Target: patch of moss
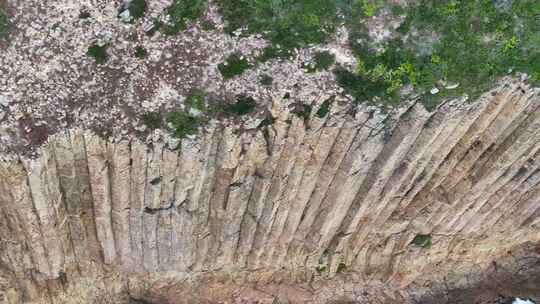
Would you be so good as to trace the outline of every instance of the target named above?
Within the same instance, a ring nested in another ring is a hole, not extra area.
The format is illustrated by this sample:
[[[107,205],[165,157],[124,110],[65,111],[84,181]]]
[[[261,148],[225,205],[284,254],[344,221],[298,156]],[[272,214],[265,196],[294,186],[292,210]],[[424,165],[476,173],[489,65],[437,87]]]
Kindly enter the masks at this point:
[[[135,57],[140,58],[145,58],[147,55],[147,51],[144,47],[140,46],[137,46],[135,49],[135,54],[134,52]]]
[[[206,9],[206,0],[173,0],[172,4],[166,8],[165,13],[168,19],[168,21],[160,26],[160,30],[164,33],[169,35],[173,35],[178,33],[186,29],[188,24],[200,18]]]
[[[106,62],[108,58],[107,51],[107,45],[99,45],[95,43],[91,45],[90,45],[88,49],[86,54],[89,56],[94,58],[96,63],[98,64],[102,64]]]
[[[232,104],[224,106],[223,111],[224,112],[228,114],[239,115],[243,115],[247,114],[251,112],[255,109],[256,105],[256,103],[254,99],[253,98],[241,95],[242,96],[239,96],[234,104]]]
[[[247,59],[235,53],[230,55],[224,62],[218,65],[219,70],[224,79],[230,79],[238,75],[242,74],[245,70],[250,68],[250,64],[248,63]]]
[[[196,134],[201,123],[200,119],[187,113],[183,111],[178,111],[176,112],[172,112],[167,114],[166,120],[168,124],[173,135],[178,138],[183,138],[189,135]]]
[[[158,112],[149,112],[142,115],[142,120],[143,122],[147,127],[148,128],[152,130],[156,129],[160,127],[162,122],[162,117],[160,113]]]
[[[9,29],[9,18],[6,12],[0,7],[0,38],[5,35],[6,35]]]
[[[425,248],[429,248],[431,246],[432,242],[432,238],[430,234],[417,234],[413,240],[412,239],[411,244]]]

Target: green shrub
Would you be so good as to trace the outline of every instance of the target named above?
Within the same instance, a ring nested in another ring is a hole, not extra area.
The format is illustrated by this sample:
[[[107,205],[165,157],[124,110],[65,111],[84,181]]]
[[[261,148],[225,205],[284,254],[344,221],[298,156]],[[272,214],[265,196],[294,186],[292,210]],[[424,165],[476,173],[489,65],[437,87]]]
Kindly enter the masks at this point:
[[[256,103],[253,98],[244,96],[239,96],[234,104],[226,105],[222,111],[228,114],[239,115],[243,115],[247,114],[251,112],[255,109],[256,105]]]
[[[183,138],[189,135],[195,134],[197,132],[201,122],[198,118],[191,115],[183,111],[178,111],[176,112],[172,112],[168,114],[166,119],[171,128],[170,130],[173,134],[175,136],[179,138]]]
[[[94,58],[96,63],[98,64],[102,64],[106,62],[108,58],[107,51],[107,45],[103,45],[101,46],[95,43],[90,46],[89,47],[87,51],[87,55]]]
[[[319,118],[323,118],[328,114],[330,110],[330,106],[333,100],[332,98],[329,98],[322,103],[316,114]]]
[[[140,58],[145,58],[147,55],[147,51],[144,47],[140,46],[137,46],[135,49],[135,57]]]
[[[334,64],[335,60],[335,56],[329,52],[327,51],[319,51],[321,52],[316,52],[314,57],[315,65],[314,67],[315,71],[320,71],[325,70],[332,66]]]
[[[248,0],[217,0],[220,12],[226,22],[225,32],[232,33],[241,28],[247,28],[246,34],[260,33],[273,44],[259,60],[263,61],[278,57],[286,57],[292,54],[293,48],[300,48],[312,43],[322,43],[334,32],[339,19],[337,15],[337,4],[344,1],[324,0],[274,0],[270,1]]]
[[[229,56],[224,63],[219,64],[218,67],[219,70],[224,79],[229,79],[234,77],[234,76],[242,74],[245,70],[251,68],[247,60],[236,53]]]
[[[187,25],[192,22],[198,19],[204,12],[206,8],[206,0],[174,0],[172,4],[167,8],[166,7],[165,13],[169,18],[168,22],[161,25],[160,28],[163,33],[170,35],[176,34],[186,29]]]
[[[432,240],[432,238],[430,234],[424,235],[426,234],[417,234],[413,240],[412,240],[411,244],[422,247],[427,248],[429,248],[432,244],[431,238]]]
[[[136,20],[143,17],[145,12],[147,9],[147,5],[146,0],[131,0],[128,5],[128,9],[133,20]]]
[[[160,113],[158,112],[149,112],[142,115],[142,120],[145,125],[151,130],[157,129],[160,128],[162,121],[162,117]]]
[[[5,35],[6,35],[9,29],[9,18],[5,11],[0,7],[0,38]]]

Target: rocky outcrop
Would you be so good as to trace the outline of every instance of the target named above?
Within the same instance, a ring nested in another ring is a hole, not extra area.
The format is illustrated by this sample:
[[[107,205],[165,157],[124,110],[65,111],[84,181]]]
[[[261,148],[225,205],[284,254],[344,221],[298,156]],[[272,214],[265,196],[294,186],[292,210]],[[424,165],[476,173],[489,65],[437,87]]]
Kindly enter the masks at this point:
[[[518,82],[508,80],[473,104],[454,99],[429,112],[416,102],[386,113],[364,104],[352,109],[336,100],[327,116],[316,113],[325,96],[316,103],[309,119],[291,113],[289,100],[274,100],[269,108],[276,122],[249,130],[235,123],[213,121],[195,138],[183,139],[177,148],[157,132],[147,143],[135,137],[104,139],[87,131],[71,130],[50,137],[35,160],[6,154],[0,163],[0,297],[7,303],[113,303],[147,301],[187,303],[219,301],[245,303],[255,299],[261,302],[322,303],[334,301],[370,301],[374,303],[404,303],[410,301],[450,301],[449,292],[474,288],[524,276],[540,261],[540,252],[535,246],[540,240],[540,102],[538,91]]]

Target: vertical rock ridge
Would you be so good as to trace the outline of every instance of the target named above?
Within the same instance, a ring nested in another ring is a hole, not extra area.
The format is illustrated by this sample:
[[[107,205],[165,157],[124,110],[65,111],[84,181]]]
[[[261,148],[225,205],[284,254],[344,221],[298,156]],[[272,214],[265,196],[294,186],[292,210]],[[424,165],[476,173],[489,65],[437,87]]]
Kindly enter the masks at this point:
[[[60,225],[55,214],[55,210],[45,191],[46,187],[44,179],[45,174],[43,171],[42,159],[38,160],[31,160],[24,162],[28,176],[28,182],[30,186],[30,190],[34,204],[35,211],[40,221],[42,233],[44,240],[44,244],[49,260],[50,276],[56,277],[64,268],[64,262],[65,258],[63,244],[59,235],[59,231],[55,228]]]
[[[130,195],[129,218],[129,230],[130,234],[129,238],[130,244],[133,269],[143,269],[143,215],[145,204],[147,172],[148,150],[146,145],[136,140],[133,140],[131,146],[131,154],[129,159],[131,166],[129,191]]]
[[[91,182],[88,164],[86,146],[83,132],[79,130],[74,130],[69,133],[72,145],[76,180],[79,190],[81,207],[80,208],[81,215],[80,215],[82,224],[85,230],[85,237],[86,241],[89,267],[95,270],[100,268],[103,262],[103,257],[97,235],[97,231],[94,213],[94,205],[90,182]]]
[[[262,214],[266,197],[274,180],[274,176],[277,174],[276,169],[286,146],[286,140],[291,130],[295,127],[304,127],[303,123],[293,117],[289,125],[288,121],[289,117],[287,112],[283,112],[276,118],[276,132],[274,136],[272,147],[266,147],[270,154],[262,166],[256,168],[255,173],[256,178],[248,202],[246,213],[243,217],[240,232],[240,237],[235,256],[238,264],[242,267],[247,265],[252,250],[258,223]]]
[[[145,192],[142,217],[142,227],[143,239],[142,243],[143,261],[144,269],[149,272],[153,272],[158,271],[159,260],[158,259],[157,218],[159,210],[161,207],[161,194],[162,178],[161,171],[164,145],[160,142],[152,142],[152,148],[149,154],[147,165],[145,187]]]
[[[59,180],[60,188],[63,195],[67,214],[71,240],[74,250],[74,254],[78,267],[84,270],[88,270],[90,266],[86,262],[88,260],[88,247],[86,239],[86,231],[83,222],[81,218],[82,208],[81,196],[75,161],[75,154],[69,133],[66,133],[51,139],[51,145],[55,152],[55,158]]]
[[[212,243],[212,233],[210,225],[215,224],[210,222],[211,218],[211,200],[216,184],[216,176],[220,159],[220,154],[225,151],[220,151],[219,149],[223,140],[224,130],[222,126],[216,125],[209,142],[206,153],[207,158],[203,168],[204,172],[203,178],[200,181],[200,190],[199,197],[197,201],[196,222],[196,242],[195,270],[206,270],[211,268],[206,263],[206,259]]]
[[[158,234],[157,232],[158,246],[159,268],[162,272],[168,270],[173,266],[173,253],[172,230],[173,232],[172,217],[173,209],[177,207],[178,203],[175,196],[176,178],[178,162],[178,152],[165,148],[163,152],[163,157],[162,164],[167,164],[162,169],[162,176],[161,201],[160,210],[157,215],[158,217]]]
[[[113,264],[116,260],[116,249],[112,221],[111,183],[110,179],[111,175],[110,169],[111,161],[107,142],[99,137],[89,134],[85,134],[85,140],[88,157],[88,165],[92,195],[94,206],[94,213],[97,235],[102,251],[104,264],[108,265]]]
[[[130,238],[130,228],[129,221],[131,192],[129,191],[130,187],[131,165],[130,155],[131,145],[129,141],[123,140],[113,144],[109,147],[111,158],[110,172],[111,192],[111,211],[112,225],[117,255],[119,260],[118,263],[128,268],[132,265],[132,260]]]

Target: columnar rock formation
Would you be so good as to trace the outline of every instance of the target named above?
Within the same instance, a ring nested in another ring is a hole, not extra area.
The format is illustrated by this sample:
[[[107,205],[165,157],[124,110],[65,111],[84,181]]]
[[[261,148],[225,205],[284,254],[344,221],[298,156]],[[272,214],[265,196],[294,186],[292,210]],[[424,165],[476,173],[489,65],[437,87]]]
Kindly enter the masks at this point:
[[[490,269],[512,269],[501,277],[519,276],[519,266],[533,267],[539,257],[533,248],[540,240],[540,100],[538,91],[518,82],[507,81],[475,103],[451,100],[430,113],[417,103],[386,113],[364,105],[353,108],[335,101],[328,116],[315,114],[325,97],[320,98],[308,120],[291,112],[288,99],[274,100],[269,109],[276,122],[250,129],[234,123],[213,121],[198,135],[175,144],[156,133],[147,143],[136,138],[104,139],[83,130],[72,130],[50,137],[36,159],[4,154],[0,166],[0,298],[6,303],[121,303],[120,293],[127,291],[134,302],[156,291],[171,303],[242,300],[242,296],[265,303],[287,298],[294,303],[321,302],[340,299],[406,303],[444,289],[466,289],[482,282]],[[320,286],[287,292],[276,287],[282,282]],[[168,286],[190,286],[192,293],[172,298]],[[430,239],[431,246],[420,246],[410,243],[418,234]],[[208,293],[192,286],[220,286]],[[243,286],[259,285],[248,292]]]

